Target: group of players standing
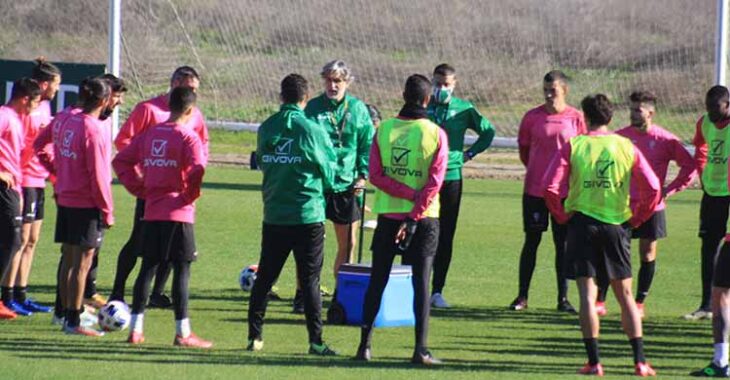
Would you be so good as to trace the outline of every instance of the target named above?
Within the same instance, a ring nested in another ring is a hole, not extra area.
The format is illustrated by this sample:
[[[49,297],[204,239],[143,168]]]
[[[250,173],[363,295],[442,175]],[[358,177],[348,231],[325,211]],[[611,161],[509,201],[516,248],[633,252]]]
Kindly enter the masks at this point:
[[[455,69],[445,63],[436,67],[431,80],[418,74],[407,78],[403,95],[405,103],[396,117],[381,122],[370,144],[367,172],[362,169],[363,159],[343,160],[356,150],[362,153],[361,130],[370,126],[356,123],[347,111],[356,102],[345,94],[351,79],[345,65],[335,60],[322,70],[326,92],[310,103],[329,105],[310,112],[308,82],[294,73],[281,82],[282,109],[260,126],[257,150],[263,172],[264,218],[261,260],[249,307],[249,350],[256,351],[263,349],[262,329],[267,296],[288,255],[293,249],[303,293],[311,353],[323,355],[336,354],[322,342],[319,285],[325,217],[334,221],[336,226],[347,225],[351,234],[359,211],[356,196],[366,178],[376,187],[373,212],[379,215],[371,249],[373,254],[371,277],[363,305],[363,326],[356,359],[370,361],[373,324],[395,255],[402,255],[402,262],[412,266],[416,339],[412,362],[429,365],[441,363],[428,351],[427,336],[430,307],[449,307],[442,294],[459,209],[462,164],[490,146],[495,130],[469,103],[454,97]],[[730,94],[724,86],[711,87],[706,96],[707,113],[697,122],[694,160],[676,136],[652,122],[656,112],[656,95],[646,90],[630,94],[630,125],[612,134],[608,128],[613,118],[614,106],[604,94],[586,96],[581,103],[582,113],[567,104],[568,78],[558,70],[547,73],[542,80],[545,103],[527,112],[521,123],[518,140],[520,157],[527,169],[523,199],[524,244],[520,258],[519,293],[509,308],[518,311],[527,308],[528,291],[542,234],[552,220],[558,290],[557,310],[576,314],[567,297],[567,279],[576,279],[580,295],[580,323],[588,360],[578,373],[603,376],[598,350],[599,316],[606,313],[605,296],[610,285],[620,305],[622,325],[632,347],[636,375],[651,376],[657,374],[644,357],[642,322],[645,301],[654,277],[658,240],[666,236],[665,199],[689,186],[699,174],[703,190],[701,218],[703,296],[700,308],[684,317],[692,320],[713,318],[715,334],[715,356],[711,364],[693,375],[728,377],[728,333],[730,322],[729,244],[717,256],[725,232],[729,204],[727,124],[730,120]],[[633,297],[630,238],[640,238],[641,263],[637,294]],[[476,131],[479,140],[468,150],[462,149],[466,128]],[[680,167],[675,179],[665,184],[670,160]],[[338,192],[331,192],[342,170],[350,175]],[[435,275],[430,298],[427,291],[432,268]],[[342,240],[338,235],[338,244],[354,242],[354,235]],[[345,258],[337,257],[335,272]]]
[[[325,92],[310,101],[310,85],[304,77],[292,73],[281,82],[281,109],[260,126],[256,151],[263,176],[264,211],[260,262],[249,305],[249,351],[263,350],[263,323],[268,298],[290,252],[294,251],[300,297],[309,333],[309,353],[326,356],[337,354],[323,342],[319,280],[323,259],[324,219],[333,220],[338,246],[334,276],[342,263],[353,260],[357,223],[365,206],[358,200],[368,180],[376,187],[373,212],[379,214],[374,237],[372,272],[363,307],[363,328],[356,358],[370,361],[373,324],[395,255],[412,267],[416,340],[412,362],[429,365],[441,363],[429,352],[427,341],[430,306],[448,308],[443,292],[452,252],[462,190],[462,166],[490,146],[495,128],[468,102],[453,96],[457,71],[447,63],[436,66],[431,79],[412,74],[404,84],[404,104],[396,117],[381,121],[378,111],[347,92],[354,78],[344,61],[326,63],[321,73]],[[84,299],[99,306],[106,302],[94,289],[95,265],[105,230],[114,224],[111,190],[112,166],[124,187],[137,198],[132,234],[119,255],[111,300],[124,300],[125,284],[139,256],[143,257],[142,267],[135,283],[129,343],[142,344],[145,305],[174,307],[176,326],[175,345],[210,348],[212,344],[191,332],[187,303],[190,266],[197,256],[193,227],[195,208],[208,158],[208,138],[206,124],[195,104],[200,75],[186,65],[173,72],[168,93],[137,104],[113,142],[119,153],[113,158],[109,116],[123,100],[124,81],[109,74],[85,80],[80,86],[78,103],[52,117],[49,104],[60,84],[61,73],[56,66],[39,59],[31,77],[16,80],[8,104],[0,108],[0,273],[2,277],[1,319],[52,310],[25,296],[30,268],[43,217],[45,180],[50,177],[58,210],[55,241],[62,244],[54,319],[66,333],[98,337],[103,333],[89,327],[82,317]],[[631,124],[613,134],[608,129],[615,108],[605,95],[588,96],[581,102],[582,113],[567,104],[568,79],[561,71],[551,71],[542,79],[545,103],[527,112],[521,123],[518,140],[521,159],[527,169],[523,199],[524,244],[520,258],[519,293],[510,309],[525,310],[537,249],[551,219],[555,248],[559,311],[577,313],[567,299],[567,279],[576,279],[580,295],[580,324],[589,361],[579,373],[603,375],[598,352],[598,316],[606,313],[604,298],[609,284],[621,305],[622,324],[633,349],[636,375],[656,374],[644,357],[641,325],[645,300],[654,275],[658,240],[666,235],[665,198],[688,187],[699,172],[704,193],[701,206],[702,268],[703,297],[700,309],[685,316],[689,319],[714,318],[715,356],[711,364],[694,375],[728,377],[728,330],[730,326],[730,244],[718,250],[726,231],[730,194],[728,179],[730,92],[723,86],[712,87],[706,97],[707,112],[697,123],[694,161],[676,136],[654,124],[656,96],[643,90],[630,95]],[[630,236],[640,238],[641,265],[636,299],[631,292]],[[680,165],[679,175],[667,186],[665,181],[670,160]],[[463,139],[468,128],[477,133],[477,141],[465,152]],[[162,293],[170,271],[174,271],[171,300]]]
[[[122,102],[126,88],[122,80],[110,74],[85,79],[79,86],[78,102],[51,117],[50,102],[61,82],[61,71],[49,62],[38,60],[31,78],[22,78],[14,82],[9,103],[0,109],[0,207],[2,218],[0,222],[0,273],[3,279],[0,319],[10,319],[39,312],[54,312],[52,323],[61,325],[65,333],[86,336],[100,336],[104,333],[91,327],[96,322],[85,304],[101,307],[107,302],[95,289],[95,268],[105,232],[114,225],[112,191],[112,167],[123,185],[138,198],[132,235],[119,255],[117,272],[111,299],[123,301],[125,283],[139,256],[143,256],[142,267],[135,283],[129,342],[136,344],[144,341],[143,329],[144,309],[149,297],[152,278],[157,271],[156,297],[149,304],[161,307],[174,306],[176,326],[175,345],[194,347],[211,347],[212,343],[199,338],[192,333],[188,316],[188,286],[191,262],[197,257],[193,228],[195,209],[194,202],[199,197],[207,156],[207,130],[200,111],[195,107],[199,76],[193,68],[186,66],[178,67],[172,75],[169,93],[141,102],[135,107],[114,141],[109,117]],[[46,178],[53,182],[53,195],[57,208],[55,241],[61,244],[61,258],[58,268],[56,306],[52,309],[37,303],[25,296],[30,264],[16,264],[32,258],[33,248],[38,240],[44,208]],[[172,301],[161,293],[171,268],[174,272],[172,284]],[[112,160],[112,144],[116,145],[118,153]]]

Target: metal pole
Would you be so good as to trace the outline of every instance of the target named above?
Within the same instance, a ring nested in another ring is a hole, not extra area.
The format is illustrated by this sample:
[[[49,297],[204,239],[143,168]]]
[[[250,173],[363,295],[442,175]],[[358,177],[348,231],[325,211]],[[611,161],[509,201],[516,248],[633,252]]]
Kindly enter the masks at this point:
[[[121,37],[121,0],[109,0],[109,24],[108,28],[109,44],[108,68],[110,73],[118,77],[120,76]],[[115,109],[112,118],[112,138],[116,137],[119,127],[119,114],[117,109]]]
[[[726,77],[728,53],[728,0],[717,0],[717,21],[716,40],[715,63],[715,81],[717,85],[726,85]]]

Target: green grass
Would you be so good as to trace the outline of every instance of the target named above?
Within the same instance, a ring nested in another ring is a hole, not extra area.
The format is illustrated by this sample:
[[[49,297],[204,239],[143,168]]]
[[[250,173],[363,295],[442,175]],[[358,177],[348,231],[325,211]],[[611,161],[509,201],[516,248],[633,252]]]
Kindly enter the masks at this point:
[[[245,352],[247,295],[238,288],[237,277],[241,267],[258,261],[261,217],[260,173],[226,167],[209,169],[202,198],[198,203],[197,240],[200,255],[193,267],[190,308],[193,330],[216,343],[212,351],[180,350],[171,345],[175,327],[171,311],[149,310],[145,319],[147,343],[135,348],[124,343],[126,333],[111,333],[99,340],[62,335],[45,314],[0,323],[0,360],[3,379],[154,378],[166,379],[283,378],[430,378],[561,379],[571,376],[585,360],[577,318],[556,313],[553,256],[549,235],[544,237],[532,286],[529,310],[515,314],[506,308],[516,294],[518,256],[522,241],[520,209],[521,184],[516,181],[466,180],[453,264],[445,295],[455,308],[445,311],[433,311],[430,328],[430,345],[434,353],[445,360],[445,366],[431,370],[410,367],[407,361],[412,351],[413,328],[377,329],[374,336],[374,362],[362,364],[351,361],[359,338],[358,328],[342,326],[324,326],[324,339],[343,354],[339,358],[325,359],[306,356],[306,334],[303,317],[289,313],[294,286],[293,259],[288,262],[277,285],[286,302],[271,302],[265,328],[265,351],[256,354]],[[668,214],[670,237],[660,243],[657,276],[648,303],[648,315],[645,326],[647,356],[663,377],[679,377],[707,363],[711,355],[711,331],[709,322],[686,322],[678,317],[694,309],[699,301],[699,240],[696,236],[700,192],[690,190],[669,200]],[[617,305],[612,297],[608,298],[609,315],[602,320],[601,351],[607,375],[632,377],[631,350],[621,331]],[[134,200],[119,186],[114,186],[118,224],[108,233],[100,259],[99,287],[106,295],[110,290],[117,253],[129,234]],[[51,302],[59,247],[51,242],[55,212],[50,206],[32,275],[31,294],[43,302]],[[332,230],[328,229],[322,282],[332,289],[331,266],[335,248]],[[575,285],[571,284],[570,299],[577,305]],[[136,271],[127,284],[129,295]]]

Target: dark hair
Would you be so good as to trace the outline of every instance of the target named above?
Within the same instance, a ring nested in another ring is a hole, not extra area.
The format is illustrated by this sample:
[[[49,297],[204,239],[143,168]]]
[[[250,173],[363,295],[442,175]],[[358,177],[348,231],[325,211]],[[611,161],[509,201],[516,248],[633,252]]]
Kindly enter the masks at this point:
[[[171,77],[171,82],[173,82],[185,78],[194,78],[200,80],[200,77],[197,71],[193,67],[189,66],[181,66],[176,68],[173,73]]]
[[[730,93],[726,87],[721,85],[715,85],[709,89],[706,95],[706,100],[714,102],[717,101],[726,101],[730,100]]]
[[[283,102],[288,104],[293,103],[298,103],[305,99],[309,92],[309,83],[304,77],[295,73],[293,73],[286,76],[281,83],[281,91],[280,95]]]
[[[169,107],[171,112],[179,114],[183,113],[193,106],[196,102],[197,96],[194,90],[189,87],[184,86],[180,86],[172,90],[170,94],[169,103]]]
[[[31,78],[39,82],[44,82],[51,81],[57,76],[61,77],[61,72],[59,68],[50,62],[46,61],[45,57],[39,57],[35,59],[36,64],[32,70],[31,74]]]
[[[425,76],[418,74],[414,74],[407,78],[405,85],[405,89],[403,95],[406,104],[416,105],[421,106],[431,93],[431,82]]]
[[[454,67],[446,63],[442,63],[435,67],[433,73],[435,75],[449,76],[457,74],[456,73],[456,71]]]
[[[636,91],[630,94],[630,101],[636,103],[646,103],[655,106],[656,102],[656,95],[650,91]]]
[[[80,86],[79,94],[84,93],[83,101],[80,103],[86,113],[87,112],[95,108],[100,101],[108,98],[110,94],[111,90],[105,80],[98,78],[87,78]]]
[[[586,120],[590,126],[600,126],[609,124],[613,115],[613,105],[605,94],[588,95],[582,100],[581,105]]]
[[[13,100],[19,99],[27,96],[32,99],[41,95],[41,90],[39,85],[35,79],[24,77],[14,81],[10,99]]]
[[[377,107],[371,104],[367,104],[366,106],[370,117],[373,122],[382,120],[380,111]]]
[[[110,87],[112,92],[127,92],[127,88],[124,80],[110,73],[107,73],[100,76],[99,78],[107,82]]]
[[[544,75],[543,81],[546,83],[559,82],[563,84],[567,84],[569,79],[565,73],[559,70],[553,70]]]

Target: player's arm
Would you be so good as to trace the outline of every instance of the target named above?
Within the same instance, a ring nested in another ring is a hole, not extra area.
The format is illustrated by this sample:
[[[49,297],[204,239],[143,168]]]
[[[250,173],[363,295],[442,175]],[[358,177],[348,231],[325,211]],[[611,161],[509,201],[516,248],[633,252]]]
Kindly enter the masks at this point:
[[[364,180],[367,180],[369,173],[368,169],[370,150],[373,139],[374,131],[374,126],[364,106],[360,113],[361,120],[363,120],[362,124],[357,131],[357,146],[356,169],[356,173],[358,177]],[[364,185],[364,181],[362,181],[361,185]]]
[[[205,164],[206,160],[205,153],[205,148],[199,138],[195,135],[189,135],[184,140],[185,144],[184,149],[186,160],[186,169],[184,189],[182,195],[184,200],[189,204],[193,203],[196,199],[200,197],[203,177],[205,172]]]
[[[136,138],[132,139],[131,143],[117,154],[112,161],[112,166],[120,182],[131,194],[138,198],[144,198],[144,185],[143,178],[138,171],[137,166],[142,160],[141,148],[144,135],[138,135]]]
[[[138,103],[135,107],[125,122],[120,129],[114,141],[117,151],[121,151],[130,144],[133,138],[137,135],[141,133],[151,120],[151,115],[149,110],[144,103]]]
[[[696,176],[696,169],[695,162],[690,154],[678,139],[673,139],[671,142],[671,149],[672,159],[676,162],[680,169],[676,177],[663,191],[663,196],[668,197],[687,188],[692,182]]]
[[[693,140],[693,144],[695,147],[695,153],[694,157],[695,163],[695,167],[699,176],[701,177],[702,172],[707,162],[707,153],[708,149],[707,144],[702,132],[702,125],[704,116],[697,121],[695,134]]]
[[[109,171],[108,164],[104,158],[104,144],[102,136],[97,132],[87,134],[86,147],[86,164],[89,175],[89,179],[91,187],[91,195],[97,208],[101,210],[103,221],[106,226],[110,227],[114,225],[113,208],[113,202],[111,190],[111,179]]]
[[[385,174],[381,158],[377,137],[372,140],[372,142],[369,157],[369,167],[370,181],[372,184],[391,196],[414,201],[416,197],[416,191],[408,186],[399,182]]]
[[[55,174],[55,168],[54,164],[52,132],[55,120],[47,127],[42,129],[33,143],[33,150],[39,161],[50,174]]]
[[[478,138],[475,142],[465,153],[465,161],[470,160],[475,156],[489,148],[495,136],[495,130],[492,124],[487,118],[480,114],[473,106],[470,110],[472,121],[470,128],[471,129],[478,134]]]
[[[196,132],[202,145],[204,162],[206,166],[209,156],[209,135],[207,125],[201,112],[197,112],[198,118],[197,126],[196,128]]]
[[[531,130],[528,116],[527,114],[523,116],[519,128],[517,141],[518,143],[519,157],[524,166],[527,167],[529,163],[529,159],[531,143]]]
[[[422,218],[423,214],[433,201],[438,194],[442,186],[444,180],[447,167],[449,146],[448,142],[448,138],[444,130],[439,128],[439,138],[438,147],[428,171],[427,181],[423,188],[416,193],[414,206],[408,216],[409,219],[418,220]]]
[[[632,212],[632,216],[629,222],[635,228],[639,226],[649,219],[654,212],[656,206],[659,202],[661,198],[661,189],[660,182],[650,165],[638,148],[634,147],[634,162],[632,169],[630,187],[630,207]]]
[[[543,178],[544,188],[544,199],[549,210],[559,224],[565,224],[573,215],[566,213],[562,200],[561,195],[565,193],[568,188],[568,182],[570,174],[570,169],[571,143],[566,144],[555,154],[550,163]]]
[[[322,176],[325,192],[333,187],[335,179],[335,175],[336,155],[331,141],[329,137],[319,125],[307,119],[302,119],[302,122],[307,123],[309,126],[303,140],[303,151],[309,160],[313,161],[317,165]]]

